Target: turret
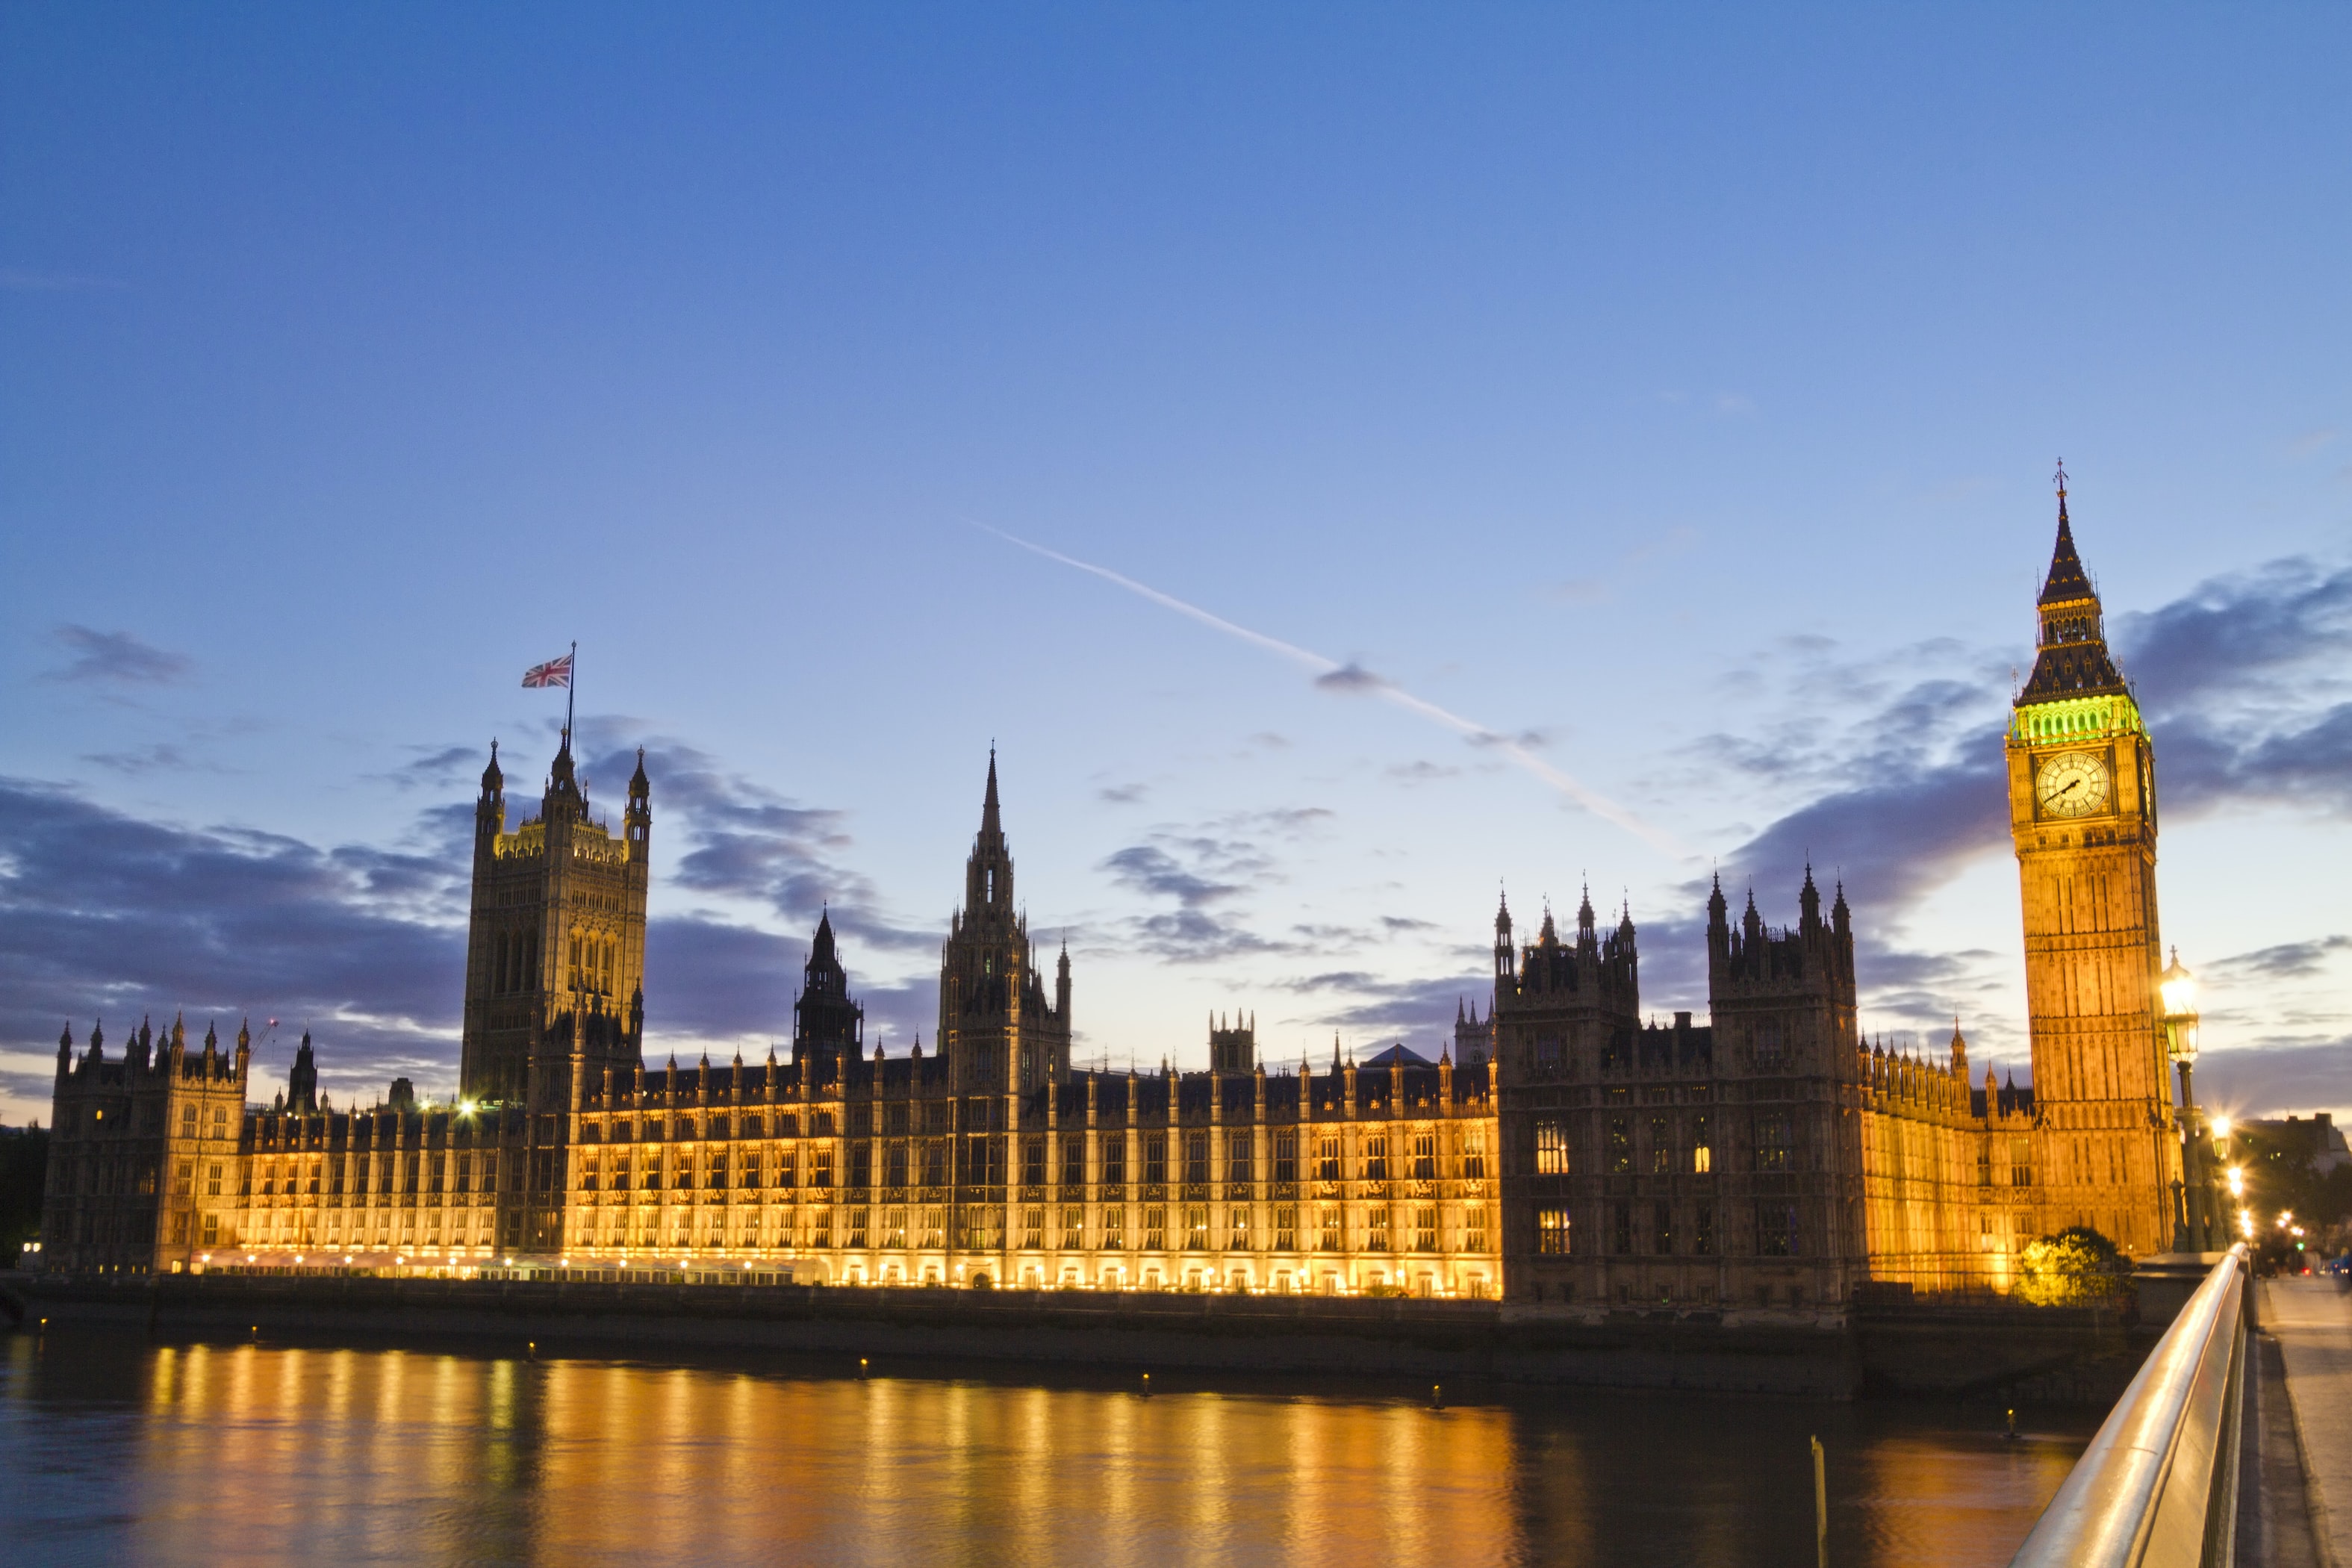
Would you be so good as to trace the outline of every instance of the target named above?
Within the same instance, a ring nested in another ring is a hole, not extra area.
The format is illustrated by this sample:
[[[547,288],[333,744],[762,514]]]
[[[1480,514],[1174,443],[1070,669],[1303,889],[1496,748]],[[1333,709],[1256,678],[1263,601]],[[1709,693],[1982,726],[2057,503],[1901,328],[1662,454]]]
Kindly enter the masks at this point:
[[[250,1037],[248,1029],[241,1026],[237,1039],[235,1059],[235,1074],[236,1081],[241,1083],[247,1080],[250,1058]]]
[[[560,822],[575,822],[586,819],[588,806],[583,790],[579,782],[572,750],[572,737],[568,728],[562,731],[559,751],[551,765],[542,805],[542,818],[551,828]]]
[[[62,1030],[58,1048],[57,1077],[60,1086],[72,1071],[74,1040],[68,1022]]]
[[[852,999],[847,990],[845,968],[841,962],[828,909],[824,910],[804,968],[803,992],[794,1004],[793,1060],[843,1060],[856,1054],[863,1038],[863,1006]]]
[[[494,738],[488,761],[481,776],[481,792],[477,804],[476,854],[478,858],[494,854],[497,837],[504,831],[506,816],[503,794],[503,774],[498,761],[498,742]]]
[[[1236,1016],[1229,1025],[1213,1015],[1210,1018],[1209,1046],[1211,1072],[1223,1074],[1247,1074],[1256,1066],[1254,1019]]]
[[[1801,917],[1800,931],[1809,934],[1818,931],[1821,925],[1820,900],[1809,861],[1805,867],[1803,882],[1800,896]]]
[[[645,752],[641,746],[637,751],[636,766],[628,784],[628,803],[625,817],[625,831],[630,855],[633,859],[643,862],[649,852],[650,814],[650,786],[645,765]]]
[[[1066,935],[1063,940],[1057,963],[1055,1015],[1061,1027],[1066,1030],[1071,1027],[1071,973]]]
[[[1506,985],[1515,978],[1516,953],[1513,944],[1513,927],[1506,895],[1500,899],[1495,923],[1495,971],[1498,987]]]
[[[318,1110],[317,1075],[310,1037],[307,1029],[302,1036],[289,1075],[289,1106],[298,1112],[308,1114]]]

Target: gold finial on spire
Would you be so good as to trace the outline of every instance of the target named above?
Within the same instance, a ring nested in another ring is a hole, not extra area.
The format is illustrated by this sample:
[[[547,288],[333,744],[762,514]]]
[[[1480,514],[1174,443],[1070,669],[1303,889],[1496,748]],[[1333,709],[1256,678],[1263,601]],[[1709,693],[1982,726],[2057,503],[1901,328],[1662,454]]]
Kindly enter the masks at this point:
[[[2058,459],[2053,479],[2057,494],[2063,501],[2067,493],[2067,476],[2062,458]]]

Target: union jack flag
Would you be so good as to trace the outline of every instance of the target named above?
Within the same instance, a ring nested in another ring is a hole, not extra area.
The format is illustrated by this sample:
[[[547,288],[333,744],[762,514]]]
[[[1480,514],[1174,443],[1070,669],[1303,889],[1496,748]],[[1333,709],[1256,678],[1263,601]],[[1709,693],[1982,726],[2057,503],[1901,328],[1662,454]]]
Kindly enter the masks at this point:
[[[569,654],[532,667],[524,673],[521,683],[524,688],[569,688],[572,684],[573,655]]]

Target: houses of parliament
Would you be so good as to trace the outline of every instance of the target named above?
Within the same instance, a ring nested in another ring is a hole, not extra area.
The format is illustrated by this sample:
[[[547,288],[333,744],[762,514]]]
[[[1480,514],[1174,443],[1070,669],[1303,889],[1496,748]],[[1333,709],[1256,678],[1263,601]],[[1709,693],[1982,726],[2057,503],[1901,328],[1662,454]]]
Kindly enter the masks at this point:
[[[250,1041],[142,1026],[111,1053],[100,1029],[59,1039],[42,1260],[51,1269],[134,1273],[226,1268],[990,1288],[1233,1290],[1498,1298],[1529,1313],[1636,1307],[1700,1314],[1835,1315],[1875,1283],[1932,1292],[2005,1289],[2026,1241],[2081,1223],[2140,1256],[2168,1246],[2180,1148],[2152,992],[2158,964],[2154,753],[2074,542],[2063,489],[2032,675],[2016,697],[2006,737],[2011,834],[2021,878],[2032,1087],[1974,1077],[1960,1030],[1933,1056],[1888,1052],[1859,1029],[1853,910],[1806,874],[1785,927],[1716,886],[1706,897],[1707,1009],[1644,1023],[1631,912],[1606,925],[1585,900],[1569,930],[1494,915],[1492,998],[1465,1012],[1434,1061],[1398,1045],[1365,1061],[1268,1063],[1247,1019],[1212,1020],[1205,1071],[1096,1072],[1073,1067],[1074,982],[1068,952],[1041,957],[1019,908],[993,755],[957,909],[944,937],[932,1048],[869,1056],[846,958],[827,915],[814,930],[787,1049],[759,1061],[647,1066],[645,942],[654,792],[640,756],[617,836],[593,816],[565,735],[531,815],[514,827],[495,747],[477,799],[458,1099],[424,1104],[402,1083],[372,1110],[328,1105],[306,1035],[278,1103],[249,1101]]]

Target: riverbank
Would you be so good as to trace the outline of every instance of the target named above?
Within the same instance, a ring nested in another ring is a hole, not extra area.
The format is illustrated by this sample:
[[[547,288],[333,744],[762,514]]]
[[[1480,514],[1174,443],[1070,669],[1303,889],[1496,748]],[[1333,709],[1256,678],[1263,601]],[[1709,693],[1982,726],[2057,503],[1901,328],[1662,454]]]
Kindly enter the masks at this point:
[[[393,1336],[510,1339],[610,1353],[727,1349],[1295,1374],[1360,1373],[1533,1384],[1753,1394],[1834,1400],[1875,1396],[2098,1405],[2114,1399],[2156,1337],[2125,1326],[2113,1314],[2011,1309],[1880,1308],[1826,1321],[1731,1322],[1698,1314],[1545,1311],[1496,1302],[1139,1292],[982,1291],[838,1287],[203,1275],[153,1277],[126,1284],[28,1275],[0,1283],[0,1310],[25,1322],[138,1325],[165,1335],[280,1334],[363,1343]]]

